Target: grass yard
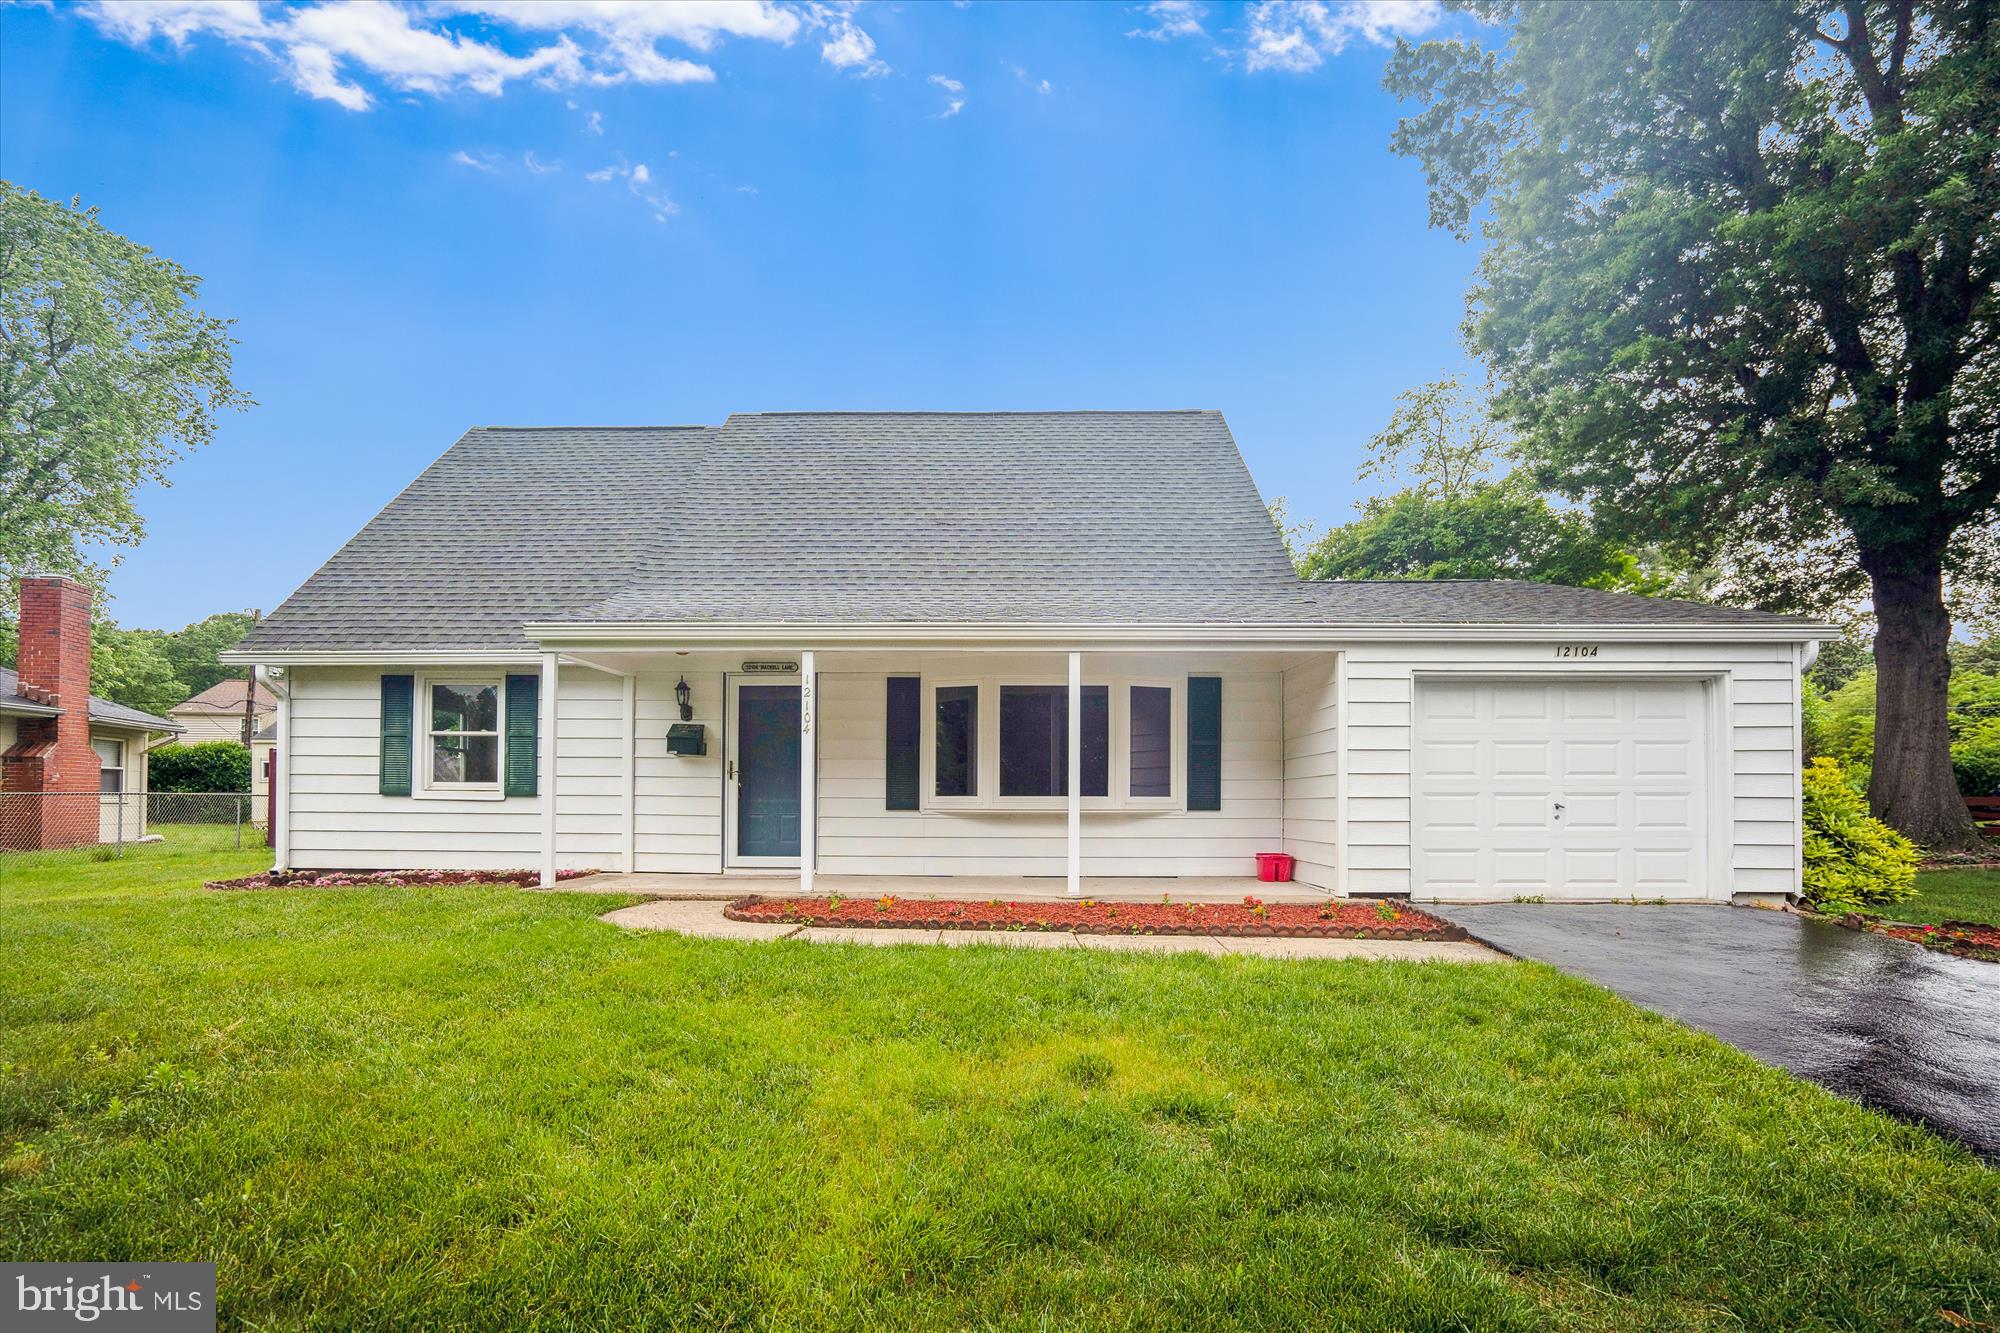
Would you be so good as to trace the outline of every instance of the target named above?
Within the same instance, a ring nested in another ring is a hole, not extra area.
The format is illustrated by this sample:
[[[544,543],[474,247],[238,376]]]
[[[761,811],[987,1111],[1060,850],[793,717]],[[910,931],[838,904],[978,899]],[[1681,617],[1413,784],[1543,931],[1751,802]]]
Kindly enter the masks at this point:
[[[1920,872],[1917,878],[1918,895],[1912,899],[1886,907],[1884,915],[1894,920],[1918,923],[1940,923],[1951,920],[2000,925],[2000,867],[1932,869]]]
[[[200,848],[198,834],[129,859],[0,874],[0,1252],[19,1259],[216,1258],[228,1327],[1240,1328],[1939,1328],[1942,1312],[2000,1322],[2000,1176],[1921,1130],[1887,1120],[1543,967],[1275,962],[1238,957],[728,943],[624,933],[593,919],[620,900],[493,888],[203,893],[199,879],[256,870],[263,856]]]

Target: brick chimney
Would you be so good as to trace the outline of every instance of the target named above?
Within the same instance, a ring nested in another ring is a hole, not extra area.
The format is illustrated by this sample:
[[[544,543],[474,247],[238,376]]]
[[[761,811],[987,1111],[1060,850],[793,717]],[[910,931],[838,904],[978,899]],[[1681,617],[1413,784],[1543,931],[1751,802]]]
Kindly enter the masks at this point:
[[[16,742],[0,759],[0,845],[11,849],[71,847],[98,842],[100,802],[84,797],[98,794],[100,765],[89,738],[89,686],[91,659],[91,594],[83,584],[63,576],[29,576],[21,579],[17,670],[23,694],[37,702],[59,706],[64,712],[53,718],[18,718]]]

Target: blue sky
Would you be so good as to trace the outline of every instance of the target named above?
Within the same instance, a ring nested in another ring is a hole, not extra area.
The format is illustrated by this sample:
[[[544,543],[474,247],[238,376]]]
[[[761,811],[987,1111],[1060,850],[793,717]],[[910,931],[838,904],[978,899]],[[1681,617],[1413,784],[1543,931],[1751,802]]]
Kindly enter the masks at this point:
[[[1428,228],[1421,172],[1386,147],[1400,109],[1378,86],[1393,34],[1452,30],[1426,4],[611,4],[590,0],[456,0],[334,7],[165,0],[146,6],[0,7],[0,174],[30,188],[99,205],[105,222],[204,277],[203,305],[238,322],[237,380],[259,401],[140,500],[150,535],[113,575],[114,613],[124,624],[173,627],[220,609],[271,608],[469,425],[718,422],[732,410],[1212,407],[1225,411],[1262,491],[1323,524],[1351,513],[1359,452],[1403,388],[1465,364],[1458,331],[1474,250]]]

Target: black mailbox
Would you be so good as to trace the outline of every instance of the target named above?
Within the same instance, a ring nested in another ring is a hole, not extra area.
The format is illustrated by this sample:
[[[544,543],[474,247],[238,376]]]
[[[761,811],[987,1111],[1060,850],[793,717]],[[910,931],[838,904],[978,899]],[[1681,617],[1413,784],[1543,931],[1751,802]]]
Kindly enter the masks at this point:
[[[702,756],[706,754],[705,725],[697,723],[675,723],[670,725],[667,735],[667,750],[671,755]]]

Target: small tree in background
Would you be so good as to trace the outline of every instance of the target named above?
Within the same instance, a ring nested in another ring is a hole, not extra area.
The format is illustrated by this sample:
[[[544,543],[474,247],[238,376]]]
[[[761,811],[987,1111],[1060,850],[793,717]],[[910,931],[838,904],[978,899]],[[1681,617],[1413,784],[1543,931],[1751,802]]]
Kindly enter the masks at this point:
[[[1369,442],[1359,478],[1397,489],[1362,502],[1358,519],[1333,529],[1295,553],[1295,562],[1306,579],[1517,579],[1655,594],[1665,590],[1671,579],[1643,568],[1636,555],[1598,535],[1586,510],[1555,506],[1526,473],[1513,467],[1518,460],[1511,437],[1493,421],[1485,397],[1452,375],[1402,393],[1388,424]]]

